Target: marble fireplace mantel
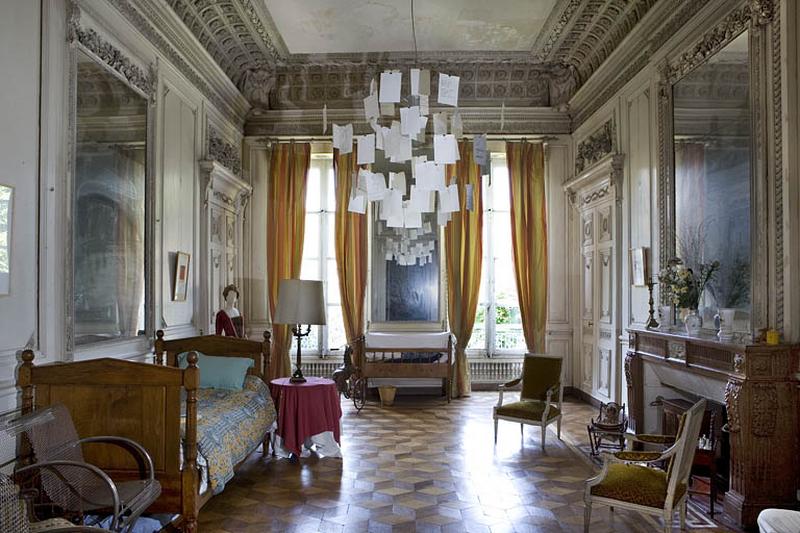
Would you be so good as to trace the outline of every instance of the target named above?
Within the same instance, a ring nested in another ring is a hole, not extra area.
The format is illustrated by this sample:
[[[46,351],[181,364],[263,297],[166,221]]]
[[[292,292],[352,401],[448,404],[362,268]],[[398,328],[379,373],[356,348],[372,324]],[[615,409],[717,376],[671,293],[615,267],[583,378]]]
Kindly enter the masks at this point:
[[[795,345],[727,344],[709,339],[643,329],[631,328],[629,332],[629,349],[625,359],[625,373],[632,430],[641,432],[644,428],[645,398],[645,365],[652,365],[656,372],[679,381],[681,373],[687,373],[683,383],[724,383],[724,399],[727,412],[731,449],[730,488],[725,497],[725,511],[742,527],[754,526],[758,512],[767,507],[796,507],[800,476],[800,466],[796,459],[800,454],[800,433],[798,416],[800,376],[800,346]],[[712,400],[717,394],[708,394]]]

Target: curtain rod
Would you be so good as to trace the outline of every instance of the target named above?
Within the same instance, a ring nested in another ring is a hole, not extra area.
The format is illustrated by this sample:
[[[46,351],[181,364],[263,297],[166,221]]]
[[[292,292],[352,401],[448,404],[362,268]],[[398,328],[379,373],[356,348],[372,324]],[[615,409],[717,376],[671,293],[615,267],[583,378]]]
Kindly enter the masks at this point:
[[[307,142],[311,143],[318,142],[332,143],[332,136],[324,137],[302,136],[259,136],[268,141],[275,143]],[[532,141],[545,141],[558,139],[553,135],[536,134],[532,135],[519,135],[497,136],[490,134],[486,134],[487,141],[496,141],[513,142],[529,140]],[[473,140],[476,134],[465,134],[462,138]]]

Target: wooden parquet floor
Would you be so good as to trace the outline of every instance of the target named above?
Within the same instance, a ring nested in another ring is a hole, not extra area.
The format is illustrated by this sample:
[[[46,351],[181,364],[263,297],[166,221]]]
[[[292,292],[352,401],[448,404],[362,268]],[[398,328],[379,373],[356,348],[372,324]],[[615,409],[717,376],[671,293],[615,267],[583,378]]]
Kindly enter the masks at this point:
[[[401,397],[391,409],[371,403],[358,415],[349,402],[343,401],[342,438],[343,459],[308,457],[295,464],[254,452],[221,495],[213,497],[199,515],[201,533],[231,532],[308,531],[386,532],[393,531],[450,532],[583,532],[583,482],[595,471],[590,461],[573,447],[585,438],[585,423],[594,412],[587,404],[567,402],[561,442],[556,438],[554,425],[549,432],[546,452],[539,447],[539,428],[527,427],[521,436],[518,424],[501,421],[497,446],[493,442],[492,409],[497,393],[475,393],[470,398],[454,401],[449,405],[436,398],[410,399]],[[612,513],[601,506],[593,511],[592,532],[648,532],[662,530],[656,518],[617,509]],[[692,532],[726,532],[696,513],[688,513]]]

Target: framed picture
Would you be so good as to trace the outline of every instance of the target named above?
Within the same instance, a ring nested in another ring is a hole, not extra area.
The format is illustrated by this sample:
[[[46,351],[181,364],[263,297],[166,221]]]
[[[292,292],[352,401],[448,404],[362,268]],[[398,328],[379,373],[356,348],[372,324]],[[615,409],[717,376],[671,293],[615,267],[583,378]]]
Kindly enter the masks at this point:
[[[175,282],[173,297],[173,301],[186,301],[187,297],[189,274],[190,254],[182,252],[176,252]]]
[[[649,275],[647,259],[648,254],[647,253],[648,249],[643,247],[631,249],[631,273],[632,285],[637,286],[645,286],[648,280]]]
[[[8,295],[10,291],[11,244],[11,229],[13,217],[13,188],[9,186],[0,184],[0,295]]]

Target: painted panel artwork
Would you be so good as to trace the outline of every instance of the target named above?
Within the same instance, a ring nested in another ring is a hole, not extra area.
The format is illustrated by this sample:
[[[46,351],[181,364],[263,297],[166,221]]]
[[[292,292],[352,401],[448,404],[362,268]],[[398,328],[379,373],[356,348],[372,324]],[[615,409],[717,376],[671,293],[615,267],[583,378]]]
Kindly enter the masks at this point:
[[[173,299],[173,301],[186,301],[188,289],[190,254],[179,251],[176,255],[175,280]]]

